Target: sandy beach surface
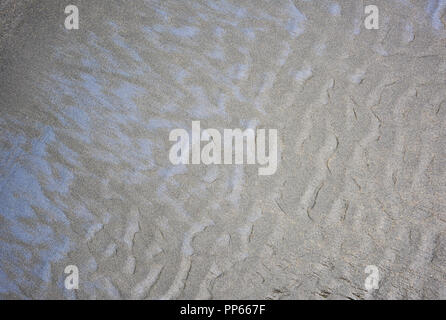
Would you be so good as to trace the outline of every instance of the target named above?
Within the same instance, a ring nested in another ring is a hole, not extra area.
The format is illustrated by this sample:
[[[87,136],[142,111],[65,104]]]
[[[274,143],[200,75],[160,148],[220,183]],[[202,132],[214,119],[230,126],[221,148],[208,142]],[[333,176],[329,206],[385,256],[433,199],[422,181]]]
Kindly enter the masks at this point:
[[[446,0],[395,0],[159,1],[75,1],[79,11],[79,30],[65,30],[65,1],[25,1],[1,0],[0,5],[0,299],[446,299]],[[203,128],[278,129],[278,167],[274,175],[259,176],[256,165],[173,165],[169,160],[169,132],[176,128],[191,129],[191,122],[199,120]],[[364,5],[375,4],[379,9],[379,30],[364,28]],[[66,265],[76,265],[79,270],[79,290],[67,290],[64,285]],[[379,269],[379,287],[366,289],[367,265]]]

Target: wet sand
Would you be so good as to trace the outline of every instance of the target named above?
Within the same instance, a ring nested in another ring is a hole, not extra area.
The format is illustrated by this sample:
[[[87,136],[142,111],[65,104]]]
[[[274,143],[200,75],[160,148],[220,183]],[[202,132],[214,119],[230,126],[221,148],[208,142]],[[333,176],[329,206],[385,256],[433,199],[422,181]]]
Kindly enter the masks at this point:
[[[446,1],[395,0],[374,2],[380,9],[380,30],[365,30],[363,4],[359,1],[239,1],[77,1],[80,17],[79,30],[64,29],[64,5],[58,1],[6,1],[0,2],[0,278],[0,299],[75,299],[446,299],[446,124]],[[172,165],[169,160],[169,131],[179,127],[190,131],[191,122],[199,120],[204,128],[268,128],[278,129],[279,161],[276,174],[259,177],[256,165]],[[66,265],[77,265],[80,273],[79,290],[64,289]],[[376,265],[380,273],[379,290],[367,290],[364,285],[367,265]]]

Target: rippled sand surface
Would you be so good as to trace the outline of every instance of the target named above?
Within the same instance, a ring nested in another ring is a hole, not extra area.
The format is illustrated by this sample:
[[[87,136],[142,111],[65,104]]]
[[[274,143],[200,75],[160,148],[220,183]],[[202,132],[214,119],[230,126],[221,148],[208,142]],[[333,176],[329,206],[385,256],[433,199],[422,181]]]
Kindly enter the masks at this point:
[[[0,298],[27,298],[246,299],[397,299],[446,298],[446,29],[446,2],[442,0],[376,0],[380,13],[380,30],[365,30],[363,1],[137,1],[76,1],[80,15],[80,30],[64,30],[64,4],[59,1],[0,1]],[[259,177],[256,165],[172,165],[168,159],[170,129],[190,128],[192,120],[200,120],[203,128],[277,128],[280,160],[275,175]],[[80,272],[79,290],[68,291],[64,287],[66,265],[77,265]],[[364,286],[366,265],[376,265],[380,272],[379,290],[367,291]]]

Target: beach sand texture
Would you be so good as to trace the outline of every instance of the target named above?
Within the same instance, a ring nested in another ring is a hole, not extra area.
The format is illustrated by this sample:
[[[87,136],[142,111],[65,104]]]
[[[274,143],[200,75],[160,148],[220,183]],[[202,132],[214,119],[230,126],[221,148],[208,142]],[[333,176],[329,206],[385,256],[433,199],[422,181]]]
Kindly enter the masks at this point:
[[[395,0],[279,1],[76,1],[80,14],[79,30],[65,30],[64,1],[2,1],[0,10],[0,298],[7,299],[369,299],[446,299],[446,1]],[[199,120],[203,128],[269,128],[278,129],[279,161],[276,174],[259,177],[256,165],[171,165],[169,133],[174,128],[190,129],[193,120]],[[379,30],[367,30],[364,26],[364,5],[379,6]],[[79,266],[79,290],[64,289],[64,269],[68,265]],[[367,265],[376,265],[380,273],[379,290],[365,290]]]

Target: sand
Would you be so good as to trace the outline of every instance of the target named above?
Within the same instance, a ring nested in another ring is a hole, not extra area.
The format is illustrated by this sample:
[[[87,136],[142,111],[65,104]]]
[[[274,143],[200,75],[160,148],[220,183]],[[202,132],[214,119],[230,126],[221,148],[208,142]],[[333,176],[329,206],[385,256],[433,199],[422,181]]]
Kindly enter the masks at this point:
[[[364,28],[364,1],[180,1],[76,1],[80,13],[79,30],[65,30],[64,4],[59,1],[3,1],[0,9],[0,299],[428,299],[446,299],[446,139],[446,58],[445,1],[395,0],[374,0],[380,11],[378,31]],[[172,165],[169,160],[169,132],[176,128],[190,128],[192,120],[207,128],[261,128],[278,130],[279,162],[275,175],[259,176],[256,165]],[[79,270],[79,290],[67,290],[64,286],[66,265],[76,265]],[[365,268],[371,264],[379,270],[379,289],[367,290]]]

